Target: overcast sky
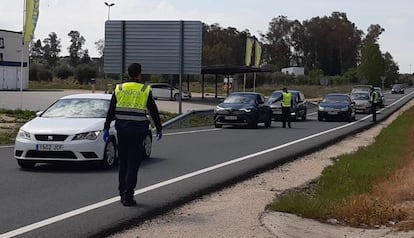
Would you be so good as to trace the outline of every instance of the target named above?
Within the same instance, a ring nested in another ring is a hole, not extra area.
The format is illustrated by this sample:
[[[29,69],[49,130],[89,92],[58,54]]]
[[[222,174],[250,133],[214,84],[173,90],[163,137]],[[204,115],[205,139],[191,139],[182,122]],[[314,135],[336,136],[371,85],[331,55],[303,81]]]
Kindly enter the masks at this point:
[[[271,0],[213,0],[112,0],[107,3],[116,3],[110,10],[110,20],[199,20],[207,24],[219,23],[223,27],[234,27],[241,31],[247,29],[258,38],[260,33],[266,33],[270,21],[275,17],[283,15],[289,19],[302,21],[318,16],[330,16],[333,11],[343,12],[347,14],[349,20],[365,33],[370,24],[379,24],[386,30],[380,37],[380,45],[383,52],[389,51],[400,67],[400,73],[412,73],[414,69],[414,61],[411,57],[414,53],[414,31],[411,25],[414,21],[414,0],[297,0],[293,1]],[[52,32],[56,32],[57,36],[61,39],[62,49],[61,55],[68,55],[69,38],[67,34],[72,30],[77,30],[86,40],[84,48],[88,49],[91,56],[98,56],[94,42],[104,38],[104,24],[108,17],[108,7],[100,0],[40,0],[40,14],[35,33],[35,39],[44,39]],[[15,31],[22,31],[23,19],[23,6],[24,0],[0,0],[1,11],[0,18],[0,29]]]

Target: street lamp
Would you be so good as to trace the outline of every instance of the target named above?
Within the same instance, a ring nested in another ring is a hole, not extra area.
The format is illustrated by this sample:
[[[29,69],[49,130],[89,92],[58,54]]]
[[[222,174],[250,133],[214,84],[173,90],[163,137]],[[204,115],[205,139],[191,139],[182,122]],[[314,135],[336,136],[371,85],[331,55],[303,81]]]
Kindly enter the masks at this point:
[[[105,5],[108,6],[108,20],[110,20],[110,8],[115,5],[115,3],[111,3],[105,2]]]

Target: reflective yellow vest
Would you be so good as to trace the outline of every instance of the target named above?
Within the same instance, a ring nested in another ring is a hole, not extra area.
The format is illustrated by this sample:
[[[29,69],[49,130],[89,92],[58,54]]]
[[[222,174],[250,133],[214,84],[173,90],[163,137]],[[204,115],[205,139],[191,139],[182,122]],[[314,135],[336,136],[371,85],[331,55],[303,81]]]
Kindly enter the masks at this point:
[[[292,94],[289,92],[285,93],[283,93],[282,102],[282,107],[291,107],[292,98]]]
[[[371,102],[376,103],[378,103],[378,93],[375,91],[374,90],[371,94]]]
[[[116,119],[125,120],[143,121],[148,120],[147,114],[146,107],[149,95],[151,91],[151,87],[140,83],[130,82],[117,85],[115,90],[115,94],[117,101],[115,115]]]

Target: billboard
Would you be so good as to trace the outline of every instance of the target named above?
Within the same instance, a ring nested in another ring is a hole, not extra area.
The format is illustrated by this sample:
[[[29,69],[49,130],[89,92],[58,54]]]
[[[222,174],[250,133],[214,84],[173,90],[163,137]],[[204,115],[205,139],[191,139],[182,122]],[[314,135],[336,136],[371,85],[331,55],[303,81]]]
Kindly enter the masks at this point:
[[[120,74],[125,72],[129,64],[136,62],[142,64],[143,74],[200,74],[201,70],[202,34],[202,23],[198,21],[131,21],[111,20],[105,22],[104,73]]]

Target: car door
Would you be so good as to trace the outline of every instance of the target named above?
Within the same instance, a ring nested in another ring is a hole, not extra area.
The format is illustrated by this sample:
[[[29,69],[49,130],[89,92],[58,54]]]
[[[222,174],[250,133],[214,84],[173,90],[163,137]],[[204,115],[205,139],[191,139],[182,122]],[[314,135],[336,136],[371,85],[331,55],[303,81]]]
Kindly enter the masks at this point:
[[[269,105],[265,103],[265,97],[262,95],[257,95],[256,99],[256,103],[259,111],[259,121],[261,122],[265,122],[267,118],[270,111],[270,109]]]
[[[306,113],[306,103],[305,98],[303,93],[299,92],[298,95],[298,112],[299,116],[303,117]]]

